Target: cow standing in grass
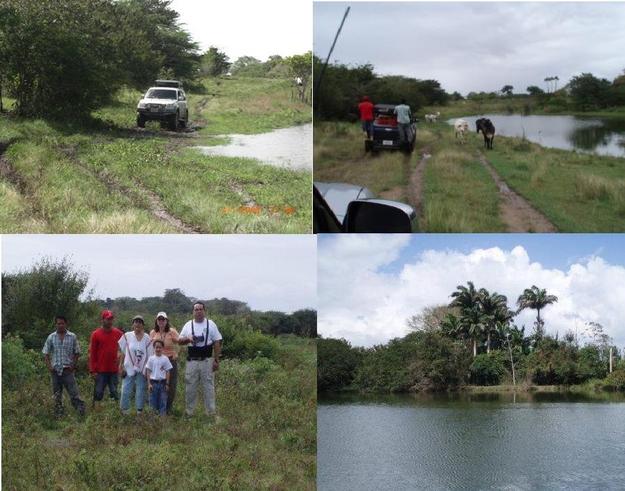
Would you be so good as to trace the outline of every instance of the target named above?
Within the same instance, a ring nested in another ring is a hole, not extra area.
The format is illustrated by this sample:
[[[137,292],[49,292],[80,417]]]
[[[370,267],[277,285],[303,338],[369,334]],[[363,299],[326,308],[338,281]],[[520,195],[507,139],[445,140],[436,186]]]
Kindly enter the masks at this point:
[[[487,149],[492,149],[495,132],[495,128],[491,120],[486,118],[481,118],[476,121],[476,127],[477,133],[482,132],[484,139],[484,144]]]
[[[460,143],[464,143],[467,134],[469,129],[468,121],[461,119],[459,119],[454,122],[455,137],[460,140]]]

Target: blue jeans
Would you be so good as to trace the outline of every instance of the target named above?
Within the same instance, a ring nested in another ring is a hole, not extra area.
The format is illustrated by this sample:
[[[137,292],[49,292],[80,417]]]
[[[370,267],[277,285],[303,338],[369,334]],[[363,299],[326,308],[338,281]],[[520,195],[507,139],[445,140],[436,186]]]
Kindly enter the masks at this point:
[[[131,403],[132,393],[135,392],[135,401],[137,412],[143,411],[146,387],[146,377],[140,373],[136,373],[132,376],[127,376],[122,380],[121,410],[125,412],[129,411]]]
[[[110,399],[118,400],[117,386],[118,382],[118,376],[116,372],[101,372],[97,373],[95,386],[94,393],[94,401],[99,401],[103,400],[104,392],[107,385],[109,387]]]
[[[165,380],[151,380],[152,390],[150,398],[150,406],[156,410],[162,416],[166,414],[167,399],[166,382]]]

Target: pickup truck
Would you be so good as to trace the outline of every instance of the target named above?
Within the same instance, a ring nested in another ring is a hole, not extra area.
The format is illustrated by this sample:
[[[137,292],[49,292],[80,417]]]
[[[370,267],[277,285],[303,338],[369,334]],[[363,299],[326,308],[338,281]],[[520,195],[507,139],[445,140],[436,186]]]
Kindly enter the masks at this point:
[[[160,121],[161,126],[167,125],[170,130],[174,131],[181,127],[183,128],[187,126],[189,118],[187,100],[182,85],[179,81],[171,80],[156,80],[156,86],[149,88],[137,106],[137,126],[144,128],[146,122],[154,120]]]
[[[408,128],[408,142],[400,142],[397,119],[394,113],[395,105],[389,104],[376,104],[374,107],[374,118],[372,130],[372,138],[365,141],[365,151],[370,151],[374,153],[380,150],[401,150],[407,153],[411,153],[414,149],[416,137],[416,125],[413,119]]]

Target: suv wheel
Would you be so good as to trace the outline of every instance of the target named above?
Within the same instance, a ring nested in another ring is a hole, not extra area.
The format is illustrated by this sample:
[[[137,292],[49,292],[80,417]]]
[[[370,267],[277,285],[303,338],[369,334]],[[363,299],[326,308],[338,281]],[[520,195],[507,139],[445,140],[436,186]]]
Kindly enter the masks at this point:
[[[174,115],[173,115],[169,122],[169,129],[172,131],[176,131],[178,127],[179,118],[179,114],[178,112]]]
[[[137,126],[141,128],[145,128],[145,124],[146,122],[145,118],[141,115],[138,115],[137,118]]]

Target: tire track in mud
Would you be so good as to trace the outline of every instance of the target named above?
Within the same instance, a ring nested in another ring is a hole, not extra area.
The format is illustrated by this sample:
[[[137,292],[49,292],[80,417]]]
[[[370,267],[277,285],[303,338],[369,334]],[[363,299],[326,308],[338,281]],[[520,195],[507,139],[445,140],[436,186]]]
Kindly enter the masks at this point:
[[[145,204],[135,198],[136,194],[136,190],[147,200],[147,211],[151,213],[157,219],[165,222],[181,232],[185,233],[194,234],[201,233],[199,227],[193,226],[168,212],[158,195],[138,182],[133,179],[133,185],[136,189],[131,189],[127,186],[123,184],[105,170],[99,171],[91,168],[83,163],[77,156],[75,147],[67,146],[59,148],[69,160],[83,171],[94,177],[103,184],[111,192],[121,194],[128,197],[137,208],[146,209]]]
[[[0,179],[4,180],[11,184],[19,194],[25,201],[36,219],[47,225],[48,221],[37,202],[31,190],[28,182],[12,165],[7,158],[5,154],[7,150],[18,139],[14,139],[4,142],[0,141]]]
[[[507,232],[536,232],[540,233],[545,232],[558,232],[557,228],[539,211],[530,204],[527,200],[511,189],[509,187],[482,153],[478,151],[478,158],[480,162],[487,170],[497,185],[501,199],[500,204],[500,215],[507,228]]]
[[[427,162],[432,156],[430,147],[424,147],[422,151],[421,157],[410,175],[408,186],[408,196],[409,202],[415,209],[417,217],[421,220],[424,218],[424,195],[423,191],[424,183],[424,175]]]

